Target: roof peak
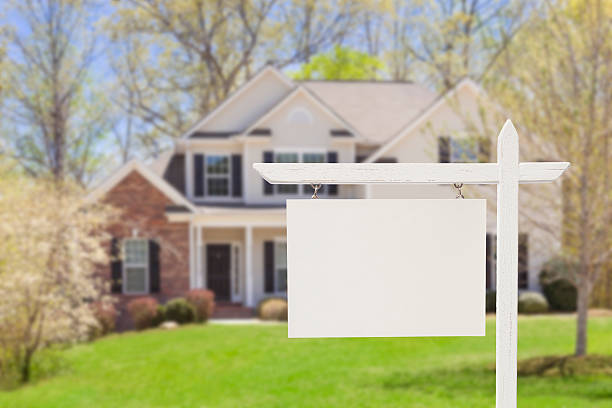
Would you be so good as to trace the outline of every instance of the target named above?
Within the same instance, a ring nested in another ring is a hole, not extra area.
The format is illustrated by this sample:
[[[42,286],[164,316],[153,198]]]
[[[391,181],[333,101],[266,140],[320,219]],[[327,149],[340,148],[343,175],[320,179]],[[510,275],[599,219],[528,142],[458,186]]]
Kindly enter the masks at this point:
[[[413,80],[403,80],[381,79],[302,79],[293,81],[300,83],[314,82],[331,83],[335,82],[342,83],[364,83],[387,84],[416,84]]]

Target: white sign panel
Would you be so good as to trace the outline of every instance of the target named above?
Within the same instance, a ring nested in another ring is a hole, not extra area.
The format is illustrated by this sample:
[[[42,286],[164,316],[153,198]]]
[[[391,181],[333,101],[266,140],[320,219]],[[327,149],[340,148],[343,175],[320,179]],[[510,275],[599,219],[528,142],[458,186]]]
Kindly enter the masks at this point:
[[[316,337],[397,337],[420,336],[485,336],[485,290],[486,200],[458,199],[371,200],[319,199],[315,200],[287,200],[289,334],[291,338]]]

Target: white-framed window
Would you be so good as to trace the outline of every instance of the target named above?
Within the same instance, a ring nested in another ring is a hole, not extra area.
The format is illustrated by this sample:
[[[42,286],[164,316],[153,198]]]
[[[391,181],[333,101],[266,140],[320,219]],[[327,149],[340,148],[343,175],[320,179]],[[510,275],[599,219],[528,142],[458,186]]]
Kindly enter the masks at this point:
[[[205,195],[213,197],[226,197],[230,195],[231,172],[230,159],[229,155],[205,155],[205,178],[206,182],[205,189]]]
[[[299,162],[299,154],[294,152],[275,152],[275,163],[295,163]],[[277,187],[277,192],[280,194],[298,194],[298,185],[292,184],[279,184]]]
[[[149,261],[148,240],[144,239],[134,239],[130,238],[123,241],[123,252],[124,256],[123,263],[123,292],[127,294],[143,294],[149,292]]]
[[[287,242],[283,240],[275,241],[274,256],[274,271],[275,277],[274,281],[275,285],[275,292],[279,293],[283,293],[287,291]]]
[[[326,162],[326,152],[322,151],[276,151],[274,157],[275,163],[296,163],[300,162],[305,163],[322,163]],[[297,185],[280,184],[276,186],[276,194],[296,194],[300,193],[299,186]],[[305,194],[312,194],[312,189],[309,185],[301,191]]]
[[[453,163],[475,163],[479,162],[479,145],[478,141],[474,138],[450,138],[450,161]]]

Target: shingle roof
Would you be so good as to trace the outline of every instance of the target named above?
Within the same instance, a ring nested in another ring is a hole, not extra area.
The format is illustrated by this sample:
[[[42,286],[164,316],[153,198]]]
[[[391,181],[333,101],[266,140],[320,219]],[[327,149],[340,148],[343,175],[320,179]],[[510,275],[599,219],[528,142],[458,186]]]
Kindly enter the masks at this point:
[[[303,81],[302,84],[306,87],[349,123],[364,137],[371,142],[379,144],[388,140],[422,111],[436,98],[436,93],[420,85],[407,82],[377,81]]]

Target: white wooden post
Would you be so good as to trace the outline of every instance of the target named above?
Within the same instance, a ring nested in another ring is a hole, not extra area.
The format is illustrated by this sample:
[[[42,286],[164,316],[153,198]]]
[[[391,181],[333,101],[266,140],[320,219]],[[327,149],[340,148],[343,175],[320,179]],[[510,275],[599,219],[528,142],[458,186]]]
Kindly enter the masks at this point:
[[[517,408],[517,315],[518,279],[518,183],[538,183],[551,182],[559,178],[569,166],[569,162],[551,162],[519,163],[519,152],[518,135],[511,121],[507,119],[498,138],[498,163],[402,163],[376,164],[350,163],[328,164],[282,163],[277,164],[257,163],[253,166],[265,180],[273,184],[374,184],[378,183],[479,184],[497,184],[497,272],[496,276],[497,292],[496,342],[496,408]]]
[[[504,125],[498,138],[498,166],[499,178],[497,186],[497,255],[496,278],[497,285],[496,336],[496,407],[501,408],[515,408],[517,404],[517,307],[518,285],[518,217],[519,161],[518,134],[509,119]]]
[[[252,245],[253,247],[252,238],[252,227],[249,225],[245,227],[245,267],[246,289],[246,295],[245,304],[250,307],[254,306],[254,288],[253,275],[252,258],[253,254]]]
[[[202,261],[203,255],[202,232],[202,226],[197,224],[196,231],[196,275],[195,277],[196,287],[200,288],[204,288],[206,285],[206,280],[204,275],[203,260]]]
[[[192,221],[189,224],[189,231],[188,235],[189,243],[189,281],[190,289],[194,289],[196,287],[195,274],[195,261],[196,252],[195,254],[194,235],[194,227]]]

